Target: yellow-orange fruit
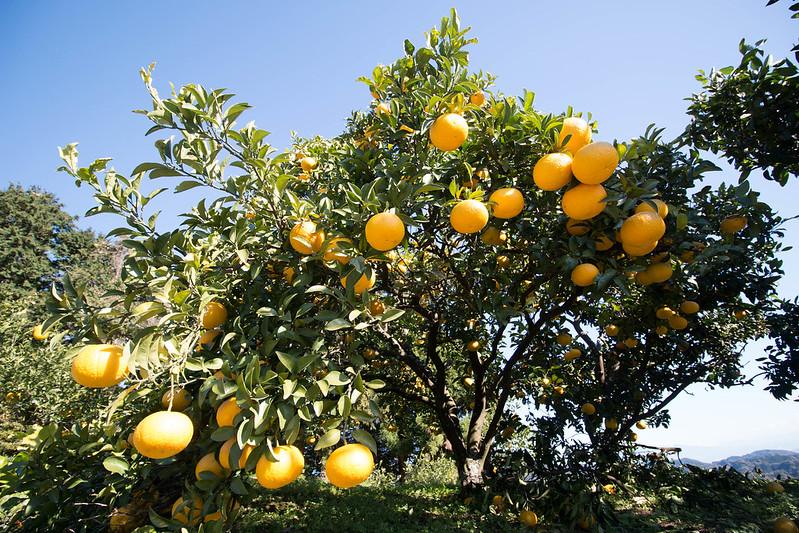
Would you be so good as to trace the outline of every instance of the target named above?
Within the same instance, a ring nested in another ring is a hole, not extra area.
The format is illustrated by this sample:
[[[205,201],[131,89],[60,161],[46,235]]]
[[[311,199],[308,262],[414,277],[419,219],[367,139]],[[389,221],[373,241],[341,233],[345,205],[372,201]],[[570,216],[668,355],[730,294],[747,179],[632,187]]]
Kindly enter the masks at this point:
[[[561,148],[567,151],[573,155],[577,153],[581,148],[591,142],[592,134],[590,126],[584,119],[577,117],[569,117],[564,120],[559,137],[561,144]],[[569,140],[564,145],[564,142],[570,134]]]
[[[604,209],[607,203],[603,201],[606,196],[606,192],[603,186],[599,184],[591,185],[582,183],[570,189],[564,193],[561,204],[564,213],[571,218],[577,220],[587,220],[599,215]]]
[[[191,419],[181,412],[169,411],[159,411],[149,415],[139,422],[134,431],[132,440],[135,448],[140,454],[153,459],[162,459],[171,457],[182,451],[190,443],[194,429]]]
[[[304,468],[304,459],[302,454],[297,447],[290,445],[278,446],[273,449],[273,455],[276,460],[275,462],[269,461],[265,456],[261,456],[258,461],[256,467],[256,477],[260,485],[266,488],[275,489],[287,485],[296,479],[302,472]]]
[[[492,212],[494,217],[505,219],[509,219],[514,217],[521,213],[524,207],[524,198],[521,192],[515,188],[502,188],[493,192],[489,198],[489,202],[495,202]]]
[[[553,191],[561,188],[569,183],[572,178],[572,169],[571,171],[572,158],[569,154],[561,152],[557,152],[544,155],[535,165],[533,171],[533,178],[536,185],[541,189],[547,191]]]
[[[448,113],[437,118],[431,127],[430,132],[430,139],[433,145],[440,150],[445,151],[452,151],[457,149],[464,143],[468,136],[469,129],[468,124],[462,115],[455,113]]]
[[[571,167],[572,172],[577,179],[581,182],[589,185],[602,183],[608,179],[613,173],[617,167],[619,162],[618,154],[615,147],[611,144],[606,142],[594,142],[582,147],[574,156]]]
[[[371,450],[360,444],[347,444],[337,449],[331,453],[326,463],[325,470],[328,480],[334,485],[341,488],[349,488],[360,484],[370,476],[374,467],[374,460]]]
[[[73,361],[71,368],[71,376],[78,384],[91,388],[99,388],[112,386],[121,382],[128,373],[128,360],[123,354],[123,348],[108,344],[95,344],[84,346]]]
[[[453,207],[450,216],[450,223],[455,230],[462,234],[468,234],[475,233],[483,229],[487,223],[489,215],[486,206],[480,201],[473,199],[468,199],[460,202]]]

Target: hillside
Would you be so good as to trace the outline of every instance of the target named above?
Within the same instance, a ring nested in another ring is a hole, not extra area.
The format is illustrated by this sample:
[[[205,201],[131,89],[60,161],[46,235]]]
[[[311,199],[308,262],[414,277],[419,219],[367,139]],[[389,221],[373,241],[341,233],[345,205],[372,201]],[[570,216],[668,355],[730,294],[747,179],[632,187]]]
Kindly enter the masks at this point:
[[[766,477],[773,478],[777,476],[799,478],[799,453],[786,450],[759,450],[742,456],[732,456],[712,463],[708,463],[686,458],[681,462],[709,469],[728,466],[742,473],[754,471],[759,468]]]

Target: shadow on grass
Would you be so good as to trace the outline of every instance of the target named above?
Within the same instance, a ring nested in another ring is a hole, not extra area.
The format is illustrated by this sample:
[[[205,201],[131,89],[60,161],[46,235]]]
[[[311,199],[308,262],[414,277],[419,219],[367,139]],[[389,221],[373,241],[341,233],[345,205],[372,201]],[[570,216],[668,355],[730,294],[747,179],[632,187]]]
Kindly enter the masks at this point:
[[[366,532],[370,533],[412,531],[448,532],[457,531],[518,531],[518,524],[509,524],[508,518],[472,512],[462,504],[456,486],[423,487],[403,485],[393,487],[361,486],[348,489],[338,489],[328,483],[312,478],[303,478],[282,489],[265,492],[249,506],[235,525],[235,533],[315,531],[324,532]]]

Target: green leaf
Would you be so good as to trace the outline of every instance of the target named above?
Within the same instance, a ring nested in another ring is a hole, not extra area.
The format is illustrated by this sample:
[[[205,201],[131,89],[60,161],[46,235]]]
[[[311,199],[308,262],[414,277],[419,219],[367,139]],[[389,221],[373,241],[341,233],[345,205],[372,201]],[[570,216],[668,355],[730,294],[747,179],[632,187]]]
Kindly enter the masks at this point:
[[[111,456],[106,458],[103,462],[104,468],[110,472],[114,473],[123,474],[128,470],[130,466],[128,462],[124,459],[119,457]]]
[[[317,442],[314,448],[317,451],[334,445],[338,443],[341,439],[341,434],[340,430],[336,429],[331,429],[322,436]]]
[[[373,454],[377,455],[377,448],[376,443],[373,437],[366,431],[362,429],[356,429],[351,432],[352,435],[357,441],[371,450]]]
[[[351,327],[351,323],[345,319],[341,318],[336,319],[332,320],[326,324],[325,329],[328,331],[334,331],[342,329]]]
[[[380,317],[380,321],[384,323],[390,322],[397,319],[401,317],[405,314],[405,310],[393,308],[385,311]]]

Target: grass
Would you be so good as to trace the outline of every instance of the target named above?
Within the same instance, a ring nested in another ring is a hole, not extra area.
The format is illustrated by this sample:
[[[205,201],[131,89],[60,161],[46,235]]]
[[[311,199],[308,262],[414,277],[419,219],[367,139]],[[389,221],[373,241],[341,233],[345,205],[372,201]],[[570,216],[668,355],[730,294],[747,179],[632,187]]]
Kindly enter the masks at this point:
[[[365,486],[342,490],[316,478],[302,478],[282,489],[264,493],[242,511],[232,530],[236,533],[317,531],[322,532],[445,532],[470,531],[491,532],[522,531],[528,529],[519,522],[516,511],[496,512],[487,501],[465,506],[455,485],[423,485],[417,484]],[[612,496],[606,499],[608,512],[601,518],[602,532],[652,532],[673,531],[747,533],[772,532],[772,523],[779,516],[799,519],[799,480],[784,481],[785,494],[766,494],[763,483],[733,472],[702,471],[688,474],[678,481],[636,494]],[[539,532],[564,532],[576,530],[571,524],[563,524],[544,516],[540,525],[532,530]]]

